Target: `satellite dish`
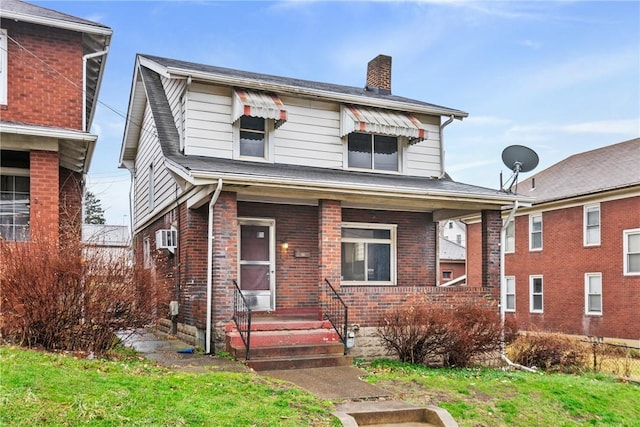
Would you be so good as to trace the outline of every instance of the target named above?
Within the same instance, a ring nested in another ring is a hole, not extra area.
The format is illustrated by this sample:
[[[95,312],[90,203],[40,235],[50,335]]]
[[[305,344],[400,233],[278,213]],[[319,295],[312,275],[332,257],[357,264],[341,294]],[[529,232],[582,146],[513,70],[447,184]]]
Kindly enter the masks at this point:
[[[504,149],[502,153],[502,159],[504,164],[513,171],[513,175],[507,181],[504,186],[501,186],[503,190],[511,192],[511,189],[516,182],[520,172],[529,172],[536,168],[539,162],[539,157],[533,150],[525,146],[519,145],[512,145]],[[510,180],[511,181],[510,185],[505,189]]]

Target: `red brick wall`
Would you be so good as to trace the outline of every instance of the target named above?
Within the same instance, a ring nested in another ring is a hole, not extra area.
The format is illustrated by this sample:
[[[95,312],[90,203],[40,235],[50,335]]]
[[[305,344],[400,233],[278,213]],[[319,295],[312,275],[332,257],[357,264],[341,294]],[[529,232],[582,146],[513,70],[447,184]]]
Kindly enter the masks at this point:
[[[59,161],[57,152],[31,150],[30,155],[30,224],[31,240],[52,238],[57,239],[59,230],[59,194],[57,190],[59,187]]]
[[[215,237],[213,247],[213,295],[214,305],[213,312],[214,322],[228,321],[233,316],[233,285],[231,281],[238,278],[238,237],[237,204],[236,193],[222,192],[214,208],[213,233]]]
[[[443,284],[447,282],[457,278],[465,274],[466,269],[464,262],[444,262],[440,261],[440,276],[441,274],[440,282]],[[449,279],[445,279],[443,273],[446,271],[451,272],[451,276]]]
[[[482,258],[482,287],[500,287],[500,244],[502,223],[500,211],[490,211],[484,210],[482,213],[481,227],[482,225],[482,240],[481,244]]]
[[[318,238],[318,248],[319,252],[318,259],[319,272],[318,279],[318,284],[327,279],[332,283],[337,291],[340,287],[341,279],[341,227],[342,215],[341,204],[339,201],[325,200],[320,200],[318,210],[318,224],[317,228]]]
[[[637,311],[640,306],[640,276],[623,276],[623,249],[622,234],[624,229],[640,228],[640,196],[601,203],[601,246],[583,247],[583,206],[543,212],[543,250],[538,252],[528,252],[528,216],[516,217],[516,252],[505,256],[506,274],[516,276],[516,303],[517,317],[521,326],[573,334],[633,339],[640,339],[640,318]],[[584,275],[588,272],[602,272],[603,302],[603,316],[585,315]],[[529,313],[529,275],[543,275],[543,314]]]
[[[467,224],[466,231],[466,266],[467,282],[468,286],[479,287],[482,285],[482,224],[478,222],[479,223]]]
[[[452,308],[463,305],[472,304],[498,309],[499,290],[495,288],[465,287],[453,287],[449,288],[431,287],[383,286],[379,287],[343,287],[342,292],[343,299],[349,308],[349,323],[365,327],[370,326],[377,326],[387,311],[400,306],[422,305]]]
[[[2,120],[74,129],[82,129],[82,37],[80,33],[2,19],[2,28],[7,29],[8,36],[18,41],[28,52],[22,49],[12,41],[8,40],[8,103],[2,110]]]

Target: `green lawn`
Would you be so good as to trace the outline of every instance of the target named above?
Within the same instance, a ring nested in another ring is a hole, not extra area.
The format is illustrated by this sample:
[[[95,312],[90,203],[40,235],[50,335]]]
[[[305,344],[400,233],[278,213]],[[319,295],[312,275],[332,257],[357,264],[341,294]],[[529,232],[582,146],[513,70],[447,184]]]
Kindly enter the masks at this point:
[[[579,376],[560,374],[534,374],[521,371],[504,371],[497,369],[435,369],[389,361],[377,361],[364,367],[371,373],[367,380],[394,392],[397,397],[420,405],[433,404],[447,409],[461,426],[582,426],[587,425],[640,426],[640,385],[633,383],[623,383],[610,376],[599,374],[588,374]]]
[[[0,426],[31,426],[35,425],[68,426],[88,425],[93,426],[322,426],[340,425],[330,416],[331,404],[307,393],[253,373],[214,372],[205,374],[194,374],[170,371],[143,360],[126,361],[82,360],[67,356],[0,346]]]

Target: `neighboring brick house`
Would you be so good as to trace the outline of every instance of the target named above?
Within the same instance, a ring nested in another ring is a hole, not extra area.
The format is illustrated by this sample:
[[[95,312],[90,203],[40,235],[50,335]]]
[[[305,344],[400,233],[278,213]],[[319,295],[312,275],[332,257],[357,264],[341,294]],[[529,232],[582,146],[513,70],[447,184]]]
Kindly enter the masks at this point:
[[[640,138],[631,140],[574,155],[534,175],[518,184],[518,192],[536,197],[532,206],[518,209],[514,221],[506,228],[505,255],[505,272],[506,312],[517,319],[521,328],[607,338],[640,341],[640,172]],[[480,274],[480,261],[471,248],[468,264],[469,280],[477,280]],[[475,240],[480,232],[480,223],[468,224],[468,240]]]
[[[58,237],[61,231],[70,232],[79,237],[81,220],[84,175],[88,170],[97,137],[89,132],[97,103],[98,94],[112,32],[109,27],[16,0],[2,0],[0,27],[0,239],[7,241],[27,241],[39,238]]]
[[[454,285],[466,285],[466,251],[465,247],[443,237],[440,237],[439,246],[439,252],[440,284],[449,286]]]
[[[177,326],[208,352],[223,344],[225,327],[234,314],[234,295],[243,294],[255,313],[319,313],[329,291],[325,279],[335,287],[348,308],[348,322],[359,334],[354,354],[363,354],[365,337],[371,337],[384,312],[392,308],[417,304],[441,304],[451,308],[466,302],[498,306],[500,209],[521,196],[451,181],[444,171],[442,137],[444,127],[467,113],[391,94],[391,58],[382,54],[368,64],[366,87],[352,87],[273,76],[145,55],[137,55],[127,121],[121,153],[121,164],[133,172],[133,245],[137,262],[143,263],[170,287],[178,306]],[[463,215],[482,212],[487,231],[479,242],[485,262],[482,276],[466,288],[442,288],[437,286],[438,222]],[[235,291],[234,279],[241,290]]]

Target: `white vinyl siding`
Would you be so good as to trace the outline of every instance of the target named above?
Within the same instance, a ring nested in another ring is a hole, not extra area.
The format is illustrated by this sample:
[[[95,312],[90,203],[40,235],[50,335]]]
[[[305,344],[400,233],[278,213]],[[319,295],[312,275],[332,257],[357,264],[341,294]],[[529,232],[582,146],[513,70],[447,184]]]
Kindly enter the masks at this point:
[[[231,121],[231,99],[232,89],[223,87],[193,83],[189,91],[186,113],[187,123],[185,127],[185,154],[231,159],[233,158],[233,125]]]
[[[143,130],[140,135],[140,143],[136,161],[136,170],[134,194],[134,217],[136,221],[135,228],[140,227],[155,213],[164,208],[183,192],[179,188],[177,195],[175,181],[164,165],[162,153],[149,107],[147,106],[144,116]],[[151,176],[150,171],[153,170],[153,185],[150,181]],[[154,187],[151,195],[149,190],[151,185]]]
[[[269,135],[270,150],[267,154],[268,161],[276,163],[336,169],[346,169],[346,138],[340,138],[340,103],[305,99],[278,94],[287,112],[287,121],[274,130],[272,125]],[[187,94],[188,99],[184,113],[175,110],[176,126],[180,126],[180,115],[186,122],[184,129],[184,154],[195,155],[228,159],[234,159],[234,126],[231,122],[232,106],[232,88],[198,83],[192,83]],[[438,176],[440,172],[439,128],[439,117],[419,116],[427,132],[427,140],[409,146],[405,138],[399,138],[400,169],[407,175],[427,177]],[[178,85],[171,91],[174,98],[178,95]],[[172,106],[178,101],[170,101]],[[173,87],[166,83],[166,88]]]
[[[585,313],[591,315],[602,315],[602,273],[585,273]]]
[[[7,105],[8,98],[8,72],[7,67],[8,63],[7,58],[7,31],[3,29],[0,29],[0,105]]]
[[[542,214],[529,215],[529,247],[530,251],[538,251],[542,250],[543,246],[543,219]]]
[[[510,312],[515,312],[516,308],[516,284],[514,276],[506,276],[505,279],[505,311]]]
[[[640,275],[640,228],[623,231],[623,253],[624,275]]]
[[[600,220],[601,217],[600,212],[600,205],[598,204],[584,206],[583,226],[584,244],[586,246],[595,246],[600,245],[600,231],[601,227]]]
[[[543,276],[530,276],[530,313],[543,313]]]

